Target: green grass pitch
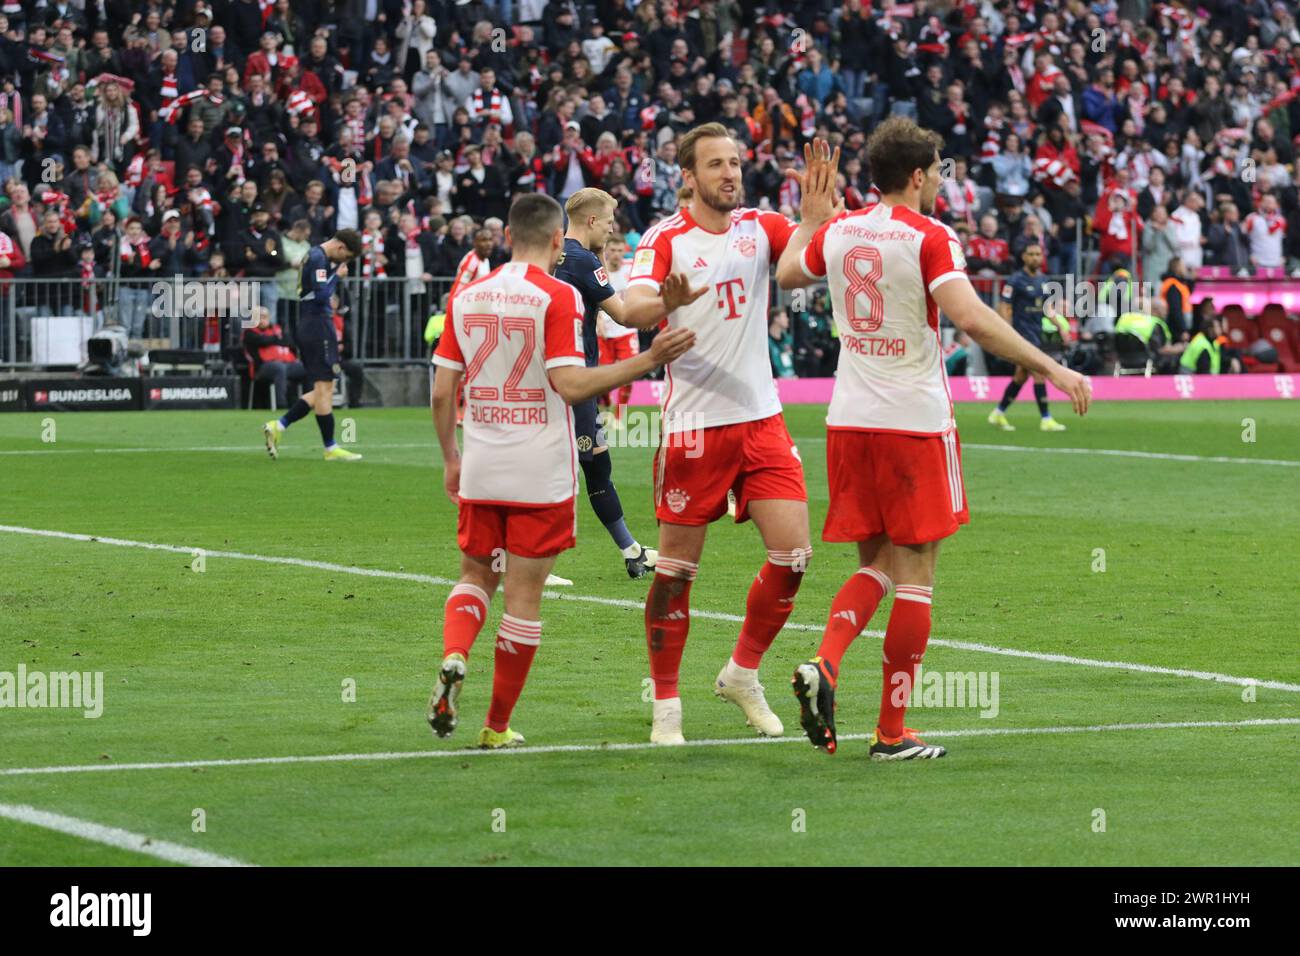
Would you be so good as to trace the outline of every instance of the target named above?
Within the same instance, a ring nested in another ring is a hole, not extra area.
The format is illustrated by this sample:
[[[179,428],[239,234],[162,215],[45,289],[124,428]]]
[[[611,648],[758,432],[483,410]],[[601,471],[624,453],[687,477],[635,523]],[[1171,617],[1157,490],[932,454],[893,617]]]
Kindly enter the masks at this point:
[[[800,734],[788,675],[815,647],[832,595],[854,566],[851,548],[818,541],[826,503],[823,408],[789,407],[786,419],[803,452],[816,553],[787,628],[766,657],[761,674],[788,739],[755,744],[737,709],[712,698],[711,681],[733,645],[738,625],[724,618],[693,619],[682,671],[687,739],[735,743],[661,750],[596,747],[647,742],[650,719],[641,610],[646,582],[633,582],[583,500],[578,544],[555,569],[577,583],[543,605],[544,641],[512,725],[527,735],[532,752],[469,752],[488,702],[498,601],[471,658],[458,735],[435,742],[422,716],[441,645],[436,628],[447,586],[458,570],[454,509],[444,497],[427,410],[348,410],[363,463],[325,464],[310,420],[289,431],[278,464],[265,458],[258,412],[55,415],[0,416],[0,525],[0,630],[0,671],[102,671],[105,712],[97,720],[68,709],[0,709],[0,806],[27,805],[255,864],[898,864],[1293,865],[1300,854],[1296,782],[1300,705],[1300,404],[1282,401],[1100,404],[1062,435],[1039,433],[1032,404],[1021,401],[1010,416],[1020,430],[1005,435],[984,424],[988,404],[959,409],[972,522],[945,545],[936,581],[931,671],[997,673],[1000,705],[995,718],[972,706],[913,709],[907,721],[950,749],[944,761],[872,765],[861,740],[846,740],[833,758],[812,750]],[[692,598],[695,609],[737,615],[764,552],[755,530],[723,521],[713,527]],[[0,864],[158,864],[149,856],[0,817]],[[846,656],[837,716],[841,734],[867,734],[874,723],[880,684],[880,637],[862,636]],[[650,449],[616,448],[614,473],[634,534],[652,543]],[[340,755],[417,754],[387,759],[116,769],[126,764]],[[43,529],[206,550],[201,573],[189,553],[29,535],[12,528]],[[220,552],[284,557],[407,574],[406,578],[221,556]],[[1134,727],[1054,734],[1053,729],[1210,721],[1232,727]],[[1137,451],[1192,458],[1042,453],[1052,448]],[[87,765],[106,770],[14,775],[6,769]],[[1273,682],[1253,689],[1190,671]],[[883,631],[888,601],[870,625]],[[1103,668],[1090,660],[1150,666]]]

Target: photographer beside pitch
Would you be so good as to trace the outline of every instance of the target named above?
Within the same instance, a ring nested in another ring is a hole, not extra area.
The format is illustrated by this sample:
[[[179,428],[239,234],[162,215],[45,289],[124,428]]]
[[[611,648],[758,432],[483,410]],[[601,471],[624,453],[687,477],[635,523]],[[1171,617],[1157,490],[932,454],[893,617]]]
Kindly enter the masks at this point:
[[[425,715],[436,736],[449,737],[458,723],[457,706],[472,645],[486,621],[491,598],[503,576],[500,561],[504,557],[504,612],[497,633],[492,698],[477,744],[490,749],[521,745],[525,739],[508,725],[541,639],[540,605],[544,584],[559,554],[575,544],[578,463],[572,406],[626,384],[685,353],[695,343],[694,333],[682,330],[658,335],[650,351],[610,366],[585,368],[583,332],[584,304],[576,288],[551,275],[564,249],[563,213],[557,202],[544,194],[522,195],[511,208],[507,235],[512,247],[512,261],[458,290],[448,303],[445,327],[434,358],[433,416],[443,458],[445,491],[458,508],[458,542],[463,554],[461,574],[445,605],[443,627],[443,660]],[[464,379],[466,394],[463,454],[456,443],[456,395]]]
[[[321,245],[311,248],[303,262],[299,275],[299,296],[301,301],[296,333],[299,357],[306,373],[304,381],[313,383],[311,391],[303,394],[283,417],[266,423],[263,430],[267,452],[273,460],[278,458],[278,446],[285,430],[314,410],[326,461],[359,461],[362,456],[339,447],[334,440],[334,420],[332,409],[334,380],[340,369],[338,334],[333,322],[331,302],[340,277],[346,274],[346,264],[362,255],[361,235],[352,229],[342,229]]]
[[[982,347],[1051,382],[1071,399],[1075,412],[1085,414],[1090,400],[1090,383],[1027,342],[978,296],[970,281],[957,234],[931,216],[941,184],[940,136],[898,116],[878,125],[868,144],[870,164],[882,201],[816,228],[801,226],[788,242],[777,266],[778,283],[786,290],[827,281],[842,346],[827,419],[827,454],[830,501],[822,539],[857,543],[860,567],[836,594],[818,655],[796,669],[791,682],[801,707],[801,723],[814,746],[835,752],[834,694],[842,657],[890,590],[897,591],[883,645],[883,680],[879,718],[868,749],[875,761],[944,757],[944,747],[928,745],[904,723],[907,702],[929,638],[935,566],[941,541],[969,521],[955,420],[939,339],[939,310]],[[816,167],[804,180],[804,200],[834,192],[834,168]]]

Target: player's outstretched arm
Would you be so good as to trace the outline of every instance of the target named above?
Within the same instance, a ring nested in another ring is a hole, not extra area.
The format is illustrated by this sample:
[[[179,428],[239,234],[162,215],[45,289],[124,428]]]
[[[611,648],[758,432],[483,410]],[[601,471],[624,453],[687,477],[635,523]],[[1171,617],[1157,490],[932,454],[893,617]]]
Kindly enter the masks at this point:
[[[664,330],[656,336],[650,349],[632,358],[608,365],[594,368],[582,368],[574,366],[560,366],[549,370],[550,381],[565,402],[572,405],[608,392],[628,384],[685,353],[695,344],[695,333],[687,329]],[[454,416],[452,422],[454,439]]]
[[[844,207],[836,200],[835,185],[839,159],[838,146],[833,152],[825,141],[820,139],[805,145],[805,170],[800,178],[801,192],[800,224],[788,241],[777,266],[777,280],[781,288],[790,289],[804,287],[816,281],[805,273],[801,260],[804,251],[822,225],[836,216]]]
[[[623,297],[612,296],[601,303],[601,307],[619,324],[629,328],[648,329],[657,325],[663,318],[676,309],[694,302],[708,291],[708,285],[696,290],[691,289],[688,278],[682,273],[671,273],[665,277],[660,290],[656,293],[644,286],[632,286],[625,290]]]
[[[1091,387],[1087,378],[1062,365],[1025,340],[996,312],[982,302],[965,275],[944,282],[931,291],[935,302],[957,327],[966,333],[985,350],[1030,370],[1044,375],[1057,388],[1070,397],[1075,413],[1085,415],[1090,403]]]
[[[437,366],[431,400],[433,422],[441,450],[444,466],[444,486],[449,498],[454,502],[458,502],[458,495],[461,455],[456,439],[457,396],[463,375],[461,371],[443,366]]]

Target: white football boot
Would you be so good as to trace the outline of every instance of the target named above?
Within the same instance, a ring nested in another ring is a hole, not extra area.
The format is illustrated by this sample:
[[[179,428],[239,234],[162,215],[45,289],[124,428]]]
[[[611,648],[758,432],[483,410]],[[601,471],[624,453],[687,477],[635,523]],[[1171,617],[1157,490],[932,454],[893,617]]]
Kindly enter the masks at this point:
[[[756,672],[741,668],[729,659],[715,681],[714,692],[720,699],[734,703],[740,707],[746,718],[747,724],[755,729],[762,735],[772,737],[782,736],[784,732],[783,724],[771,709],[765,698],[763,685],[758,682]]]
[[[660,700],[656,699],[653,703],[653,724],[650,739],[651,743],[661,745],[682,745],[686,742],[682,732],[682,710],[680,697]]]

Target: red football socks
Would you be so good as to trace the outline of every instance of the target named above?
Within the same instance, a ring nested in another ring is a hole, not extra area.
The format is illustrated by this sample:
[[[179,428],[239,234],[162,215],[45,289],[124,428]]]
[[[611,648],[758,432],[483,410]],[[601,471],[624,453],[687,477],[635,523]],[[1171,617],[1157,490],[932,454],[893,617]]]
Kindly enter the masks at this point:
[[[656,571],[645,605],[645,619],[651,676],[654,683],[656,701],[678,697],[678,680],[681,660],[689,628],[689,599],[691,584],[698,571],[698,564],[666,557],[661,554],[657,560]]]
[[[468,659],[470,649],[486,621],[490,597],[481,587],[467,583],[459,583],[452,589],[444,608],[443,641],[443,659],[454,653],[459,653]]]
[[[525,684],[529,670],[540,643],[542,625],[540,621],[527,621],[504,614],[498,629],[495,653],[495,663],[492,695],[485,725],[497,733],[508,729],[509,719]]]
[[[916,669],[922,661],[930,633],[932,587],[899,584],[896,588],[896,597],[886,630],[882,661],[883,679],[880,714],[878,725],[880,734],[890,738],[902,736],[906,709],[914,685]]]
[[[843,584],[834,598],[822,642],[817,653],[831,666],[831,673],[838,675],[843,655],[869,622],[883,598],[892,590],[893,584],[889,577],[874,567],[869,566],[860,569]]]
[[[793,603],[811,555],[811,548],[787,552],[769,551],[767,560],[754,580],[748,593],[745,618],[731,659],[742,668],[757,669],[764,654],[771,645],[786,622],[793,608]]]

